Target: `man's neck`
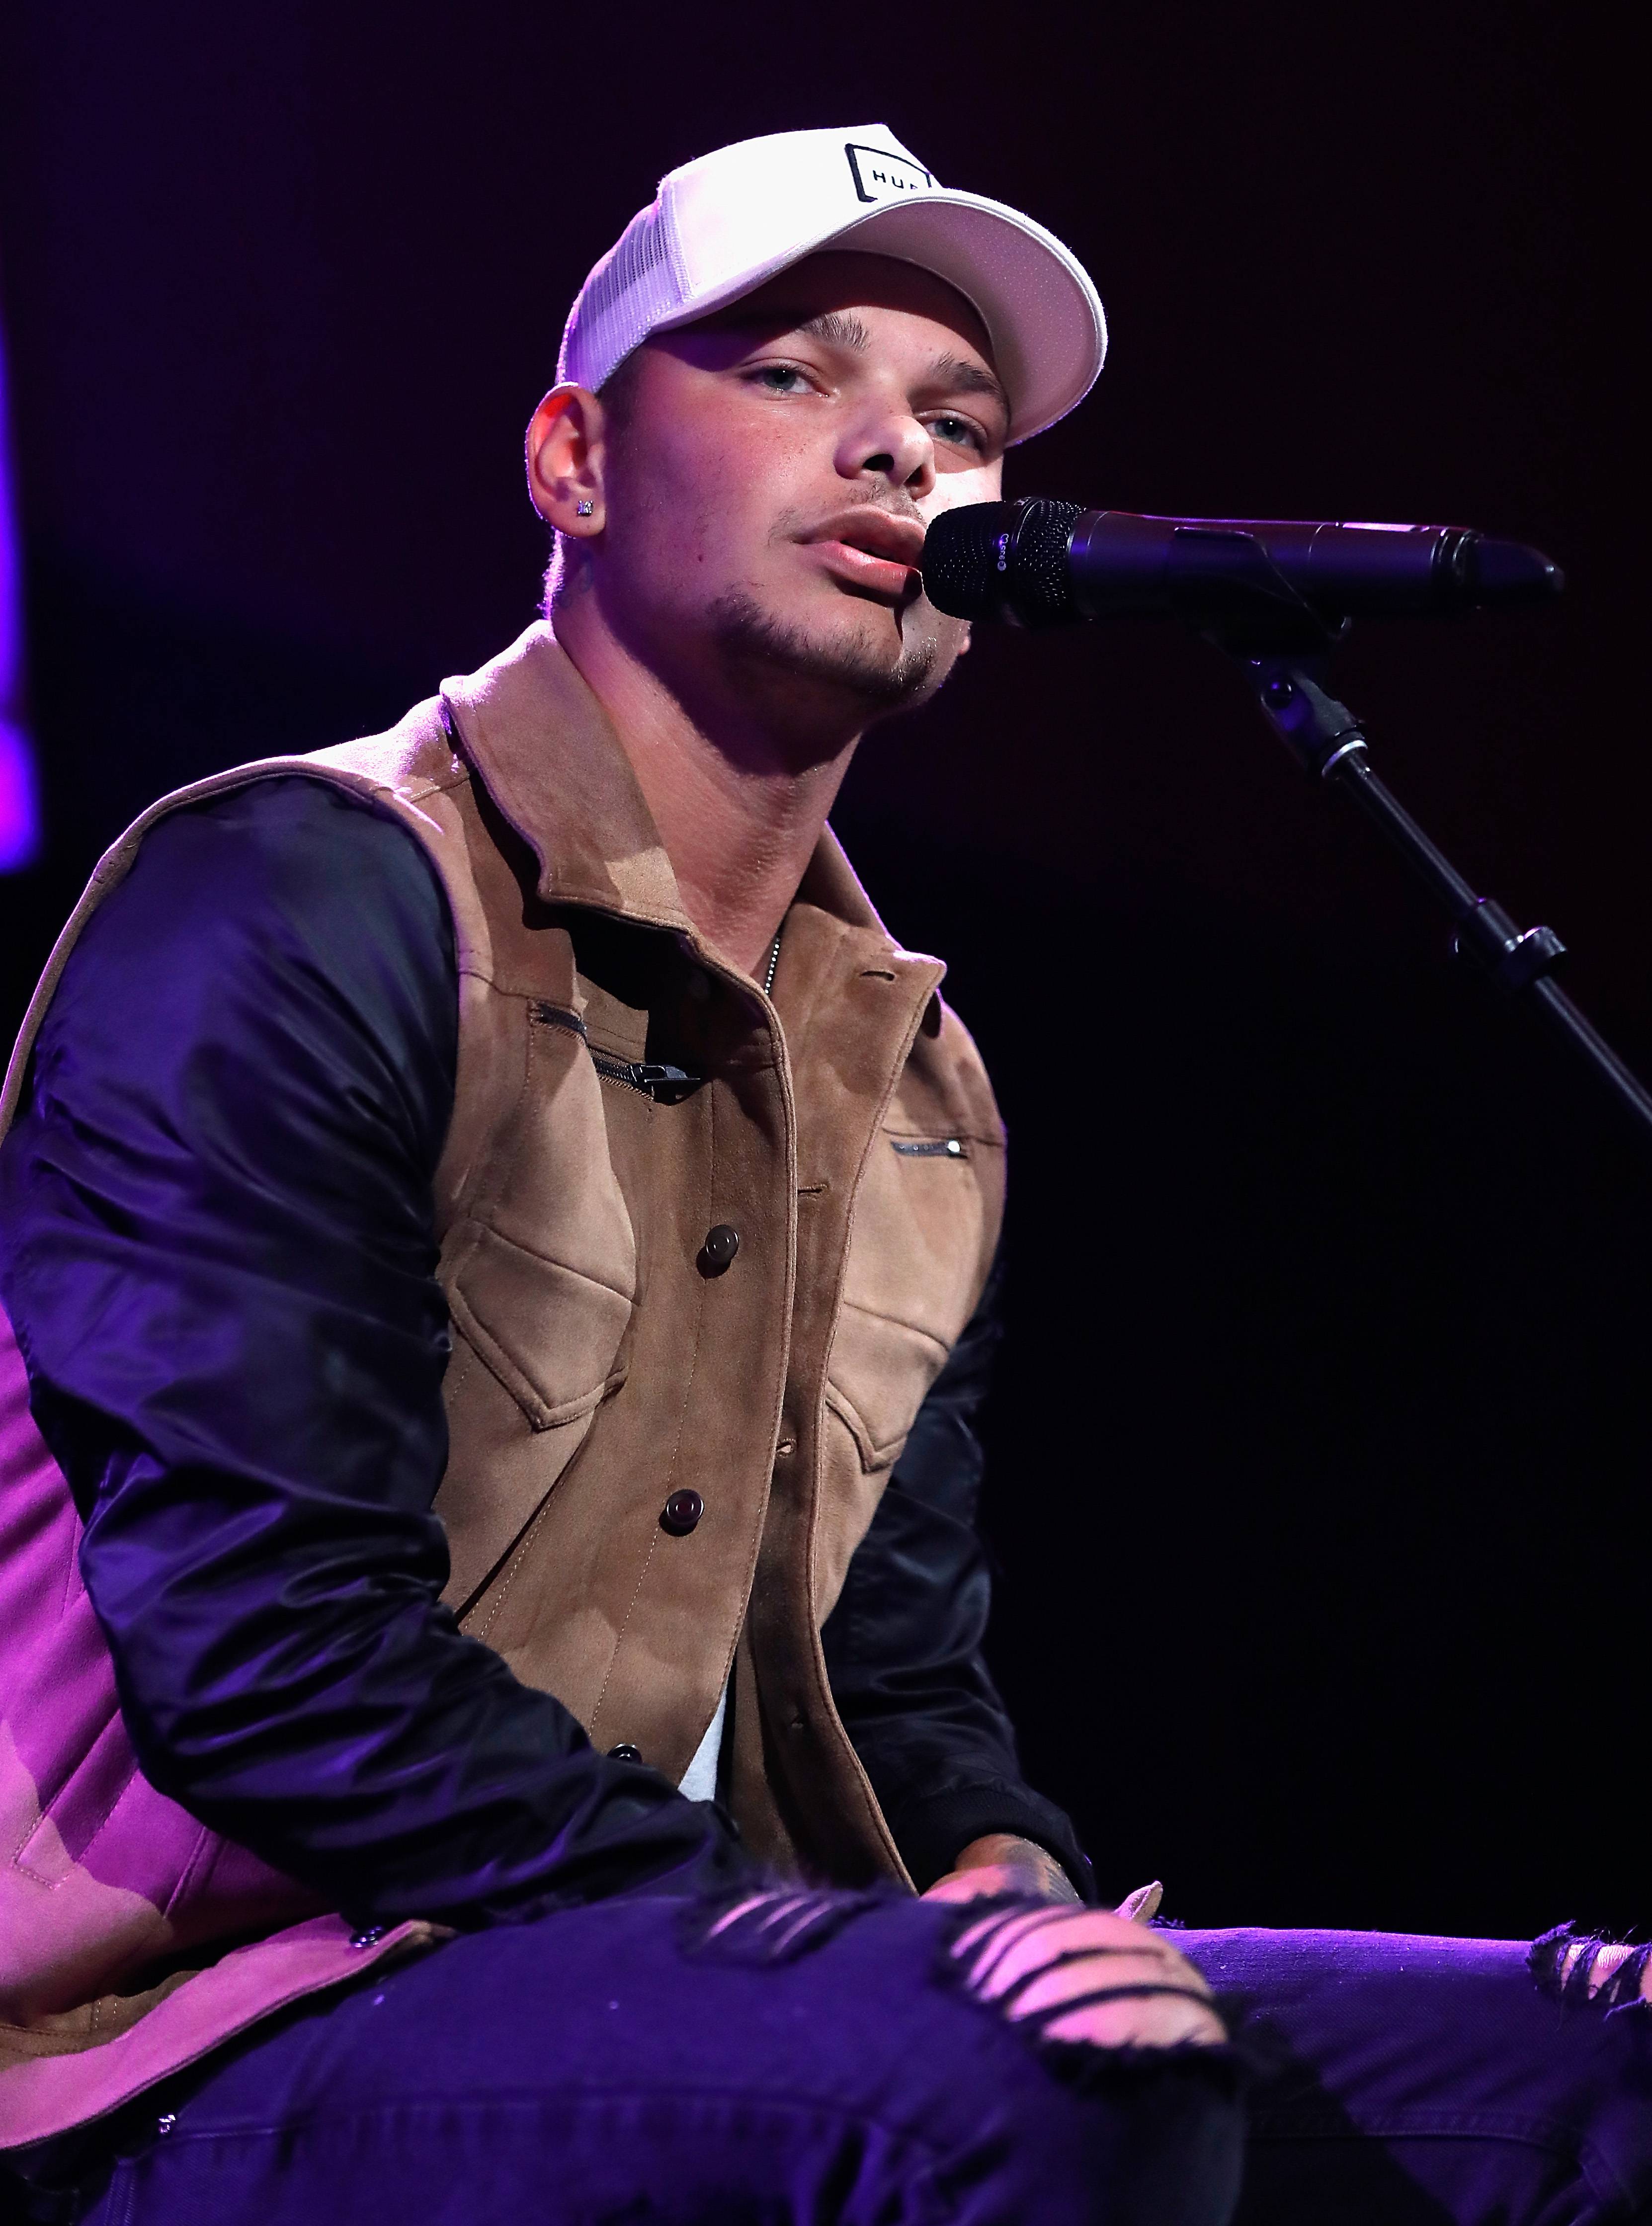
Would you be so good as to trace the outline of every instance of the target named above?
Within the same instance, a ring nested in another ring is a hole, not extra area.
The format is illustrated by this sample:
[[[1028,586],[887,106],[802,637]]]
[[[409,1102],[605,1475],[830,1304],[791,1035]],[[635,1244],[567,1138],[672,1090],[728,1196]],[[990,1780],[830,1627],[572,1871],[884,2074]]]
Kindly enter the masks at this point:
[[[708,944],[748,974],[760,980],[769,951],[816,844],[859,738],[851,735],[830,754],[788,753],[786,738],[769,732],[759,713],[745,717],[732,705],[722,718],[692,714],[662,677],[619,641],[587,597],[558,606],[553,615],[558,641],[598,698],[622,742],[671,863],[687,912]]]

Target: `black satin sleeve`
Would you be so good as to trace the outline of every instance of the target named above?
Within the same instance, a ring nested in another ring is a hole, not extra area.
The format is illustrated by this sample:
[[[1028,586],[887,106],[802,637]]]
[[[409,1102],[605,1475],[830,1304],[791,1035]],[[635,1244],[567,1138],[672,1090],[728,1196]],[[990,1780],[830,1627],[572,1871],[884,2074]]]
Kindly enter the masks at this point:
[[[442,1383],[449,1342],[432,1223],[432,1180],[453,1108],[457,1041],[457,974],[447,902],[423,848],[401,824],[327,783],[301,775],[262,782],[164,819],[79,939],[36,1042],[22,1111],[0,1156],[0,1284],[29,1367],[36,1421],[70,1481],[85,1527],[81,1570],[112,1652],[124,1717],[145,1775],[196,1816],[365,1918],[427,1915],[476,1926],[646,1884],[666,1892],[740,1879],[752,1866],[725,1820],[645,1768],[600,1757],[557,1700],[518,1683],[497,1654],[462,1636],[439,1601],[448,1560],[432,1503],[447,1455]]]
[[[1023,1782],[1013,1727],[982,1652],[990,1609],[991,1578],[975,1521],[985,1462],[975,1420],[986,1396],[1001,1329],[1001,1252],[978,1308],[924,1402],[867,1534],[852,1558],[843,1589],[822,1635],[836,1704],[919,1891],[946,1873],[972,1840],[993,1832],[1012,1833],[1043,1847],[1060,1862],[1083,1900],[1097,1899],[1090,1866],[1064,1813]]]

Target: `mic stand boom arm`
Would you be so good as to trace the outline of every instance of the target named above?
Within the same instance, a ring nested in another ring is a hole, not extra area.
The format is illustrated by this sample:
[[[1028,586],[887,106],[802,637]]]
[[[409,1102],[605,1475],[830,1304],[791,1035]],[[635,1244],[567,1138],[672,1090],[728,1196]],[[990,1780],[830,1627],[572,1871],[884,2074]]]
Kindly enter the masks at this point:
[[[1456,924],[1455,951],[1478,964],[1510,996],[1535,1005],[1546,1023],[1591,1065],[1652,1142],[1652,1097],[1551,976],[1566,948],[1553,929],[1540,925],[1522,932],[1499,904],[1477,895],[1370,769],[1364,733],[1348,708],[1325,692],[1324,656],[1289,652],[1245,656],[1244,665],[1264,715],[1306,771],[1340,787],[1405,858]]]

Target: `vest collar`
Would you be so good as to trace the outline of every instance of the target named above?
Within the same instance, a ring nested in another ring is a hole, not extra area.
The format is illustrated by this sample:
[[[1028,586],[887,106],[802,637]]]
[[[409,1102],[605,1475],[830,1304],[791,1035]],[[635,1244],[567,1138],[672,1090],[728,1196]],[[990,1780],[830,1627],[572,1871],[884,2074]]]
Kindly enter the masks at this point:
[[[469,764],[501,812],[533,850],[540,866],[538,893],[547,901],[587,905],[630,919],[692,934],[672,868],[622,746],[597,698],[543,622],[531,626],[511,646],[471,677],[444,681],[441,693]]]
[[[531,849],[539,862],[538,894],[545,901],[581,904],[678,932],[702,951],[702,940],[683,907],[675,874],[627,756],[603,708],[546,623],[538,622],[476,674],[443,682],[441,696],[465,756],[497,807]],[[798,888],[797,902],[810,904],[893,957],[905,957],[878,916],[830,828],[824,829]]]

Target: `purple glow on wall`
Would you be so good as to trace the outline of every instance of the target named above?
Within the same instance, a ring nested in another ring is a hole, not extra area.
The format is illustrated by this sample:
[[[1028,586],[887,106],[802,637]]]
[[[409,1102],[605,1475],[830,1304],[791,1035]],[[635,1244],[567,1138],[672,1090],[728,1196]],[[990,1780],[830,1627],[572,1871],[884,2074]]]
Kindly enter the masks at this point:
[[[0,334],[0,872],[14,870],[32,862],[40,847],[40,825],[33,749],[22,722],[23,657],[20,561],[12,493],[3,335]]]

